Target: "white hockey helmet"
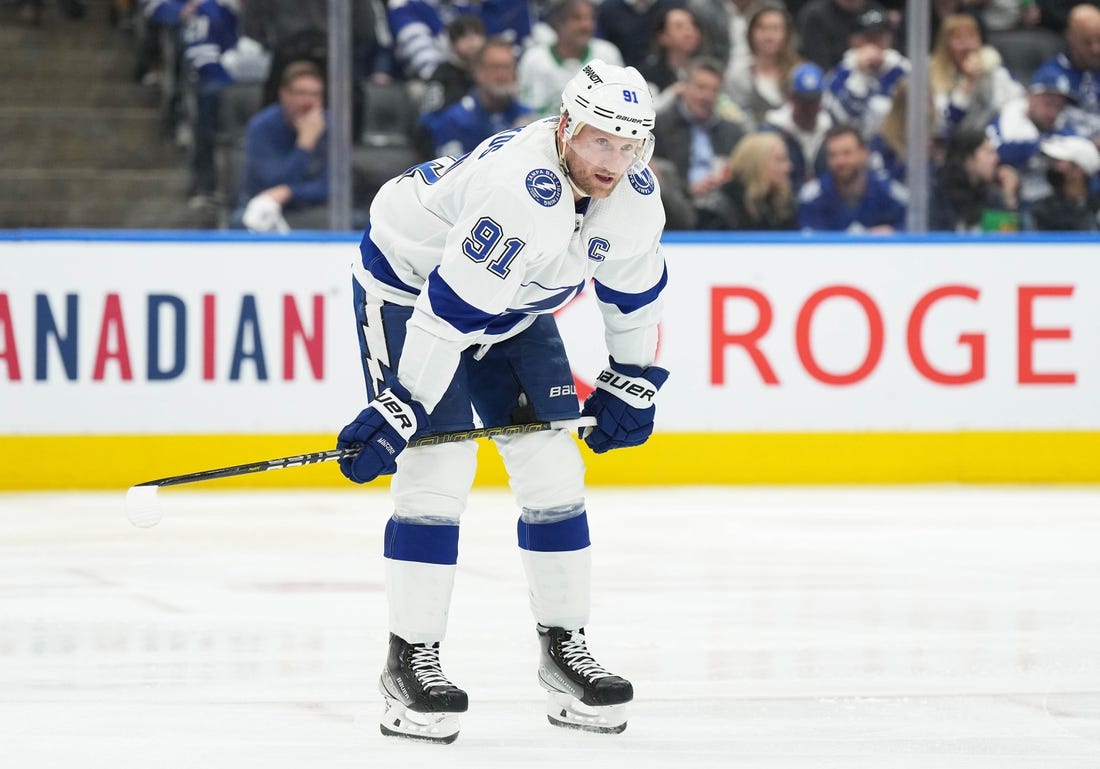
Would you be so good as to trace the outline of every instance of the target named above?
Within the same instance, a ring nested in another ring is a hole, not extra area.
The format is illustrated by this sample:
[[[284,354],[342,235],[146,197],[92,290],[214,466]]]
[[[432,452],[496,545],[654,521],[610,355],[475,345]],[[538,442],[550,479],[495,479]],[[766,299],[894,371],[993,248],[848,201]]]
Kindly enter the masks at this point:
[[[652,129],[655,121],[655,110],[648,85],[637,69],[609,64],[599,59],[594,59],[586,64],[566,85],[562,94],[561,114],[564,119],[562,134],[563,142],[568,142],[586,124],[605,132],[628,139],[639,141],[640,152],[637,160],[642,164],[648,163],[653,147]]]

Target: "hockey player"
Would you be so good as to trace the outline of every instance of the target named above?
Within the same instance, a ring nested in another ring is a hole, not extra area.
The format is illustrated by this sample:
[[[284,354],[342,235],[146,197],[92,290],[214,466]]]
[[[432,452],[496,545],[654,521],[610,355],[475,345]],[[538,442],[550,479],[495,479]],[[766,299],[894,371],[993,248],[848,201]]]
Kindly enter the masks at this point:
[[[384,549],[390,636],[389,654],[379,684],[387,706],[381,722],[382,733],[449,743],[458,736],[458,714],[467,710],[468,696],[443,673],[440,660],[458,554],[459,523],[476,470],[474,441],[405,448],[412,436],[473,427],[473,410],[485,426],[576,418],[578,409],[570,366],[552,315],[593,280],[611,359],[582,410],[599,422],[584,438],[594,452],[642,444],[653,430],[654,398],[669,373],[654,364],[665,267],[658,245],[665,220],[656,181],[645,165],[652,151],[653,106],[646,83],[636,70],[593,60],[565,85],[560,115],[496,134],[460,158],[443,157],[413,168],[384,185],[373,202],[355,273],[355,303],[369,404],[339,435],[339,447],[362,446],[356,458],[340,461],[345,476],[360,484],[390,472],[394,511],[386,527]],[[625,704],[634,697],[631,683],[600,666],[585,645],[590,606],[590,552],[581,455],[568,431],[553,430],[496,438],[519,509],[518,541],[541,647],[538,680],[549,693],[548,716],[552,724],[601,732],[621,732],[626,726]]]

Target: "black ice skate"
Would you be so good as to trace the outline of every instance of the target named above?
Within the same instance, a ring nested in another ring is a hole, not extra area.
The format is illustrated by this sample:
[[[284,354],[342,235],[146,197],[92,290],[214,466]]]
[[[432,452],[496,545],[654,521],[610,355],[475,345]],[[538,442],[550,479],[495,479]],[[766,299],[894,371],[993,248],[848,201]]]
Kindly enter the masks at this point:
[[[619,733],[626,729],[626,704],[634,698],[631,682],[612,674],[596,662],[587,648],[583,629],[573,630],[537,625],[542,653],[539,669],[539,683],[549,692],[547,715],[549,722],[557,726],[606,733]]]
[[[388,659],[379,681],[379,688],[386,701],[386,709],[380,722],[382,734],[442,743],[451,743],[457,738],[459,729],[458,714],[468,709],[468,694],[450,682],[442,672],[439,659],[439,643],[411,644],[391,633]]]

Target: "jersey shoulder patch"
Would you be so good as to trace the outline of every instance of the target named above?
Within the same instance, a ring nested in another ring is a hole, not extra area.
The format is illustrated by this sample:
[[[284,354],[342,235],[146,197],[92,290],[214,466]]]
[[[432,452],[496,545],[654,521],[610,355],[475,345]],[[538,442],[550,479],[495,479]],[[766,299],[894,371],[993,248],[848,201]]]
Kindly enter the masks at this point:
[[[525,182],[527,191],[536,202],[545,207],[551,207],[557,204],[562,194],[562,185],[557,175],[547,168],[538,168],[528,174]]]
[[[643,168],[640,172],[636,173],[632,172],[628,175],[628,179],[632,187],[641,195],[649,195],[653,193],[655,189],[655,183],[654,178],[651,172],[648,168]]]

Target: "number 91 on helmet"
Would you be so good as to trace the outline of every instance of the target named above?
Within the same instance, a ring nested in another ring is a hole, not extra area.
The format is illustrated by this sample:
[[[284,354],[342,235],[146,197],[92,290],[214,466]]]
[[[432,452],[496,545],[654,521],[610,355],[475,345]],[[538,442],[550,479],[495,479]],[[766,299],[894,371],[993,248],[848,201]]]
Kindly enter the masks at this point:
[[[635,68],[612,65],[597,59],[589,62],[567,83],[563,91],[559,132],[563,147],[567,145],[585,161],[621,175],[635,166],[645,166],[652,155],[655,112],[648,84]],[[610,136],[581,135],[581,130],[586,124]]]

